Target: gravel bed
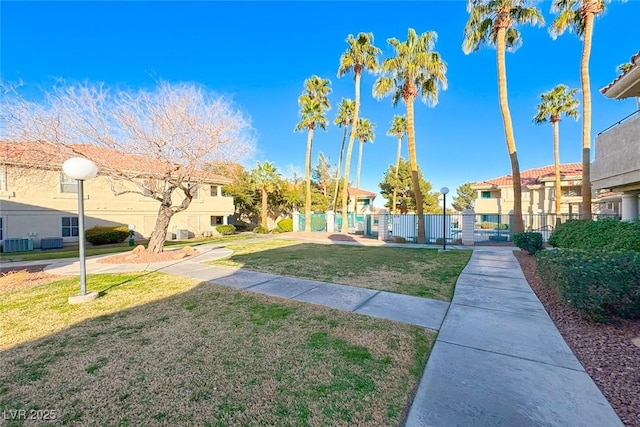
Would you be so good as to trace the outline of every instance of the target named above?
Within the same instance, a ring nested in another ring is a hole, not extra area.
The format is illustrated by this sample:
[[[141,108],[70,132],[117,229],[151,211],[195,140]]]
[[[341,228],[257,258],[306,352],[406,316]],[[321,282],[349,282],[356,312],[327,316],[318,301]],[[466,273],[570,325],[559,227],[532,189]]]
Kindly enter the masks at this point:
[[[556,295],[544,287],[536,271],[536,258],[521,251],[514,252],[531,287],[545,307],[560,332],[581,363],[627,426],[640,427],[640,348],[633,344],[631,340],[640,336],[640,319],[636,320],[617,319],[608,324],[599,324],[591,323],[581,317],[577,310],[562,305]]]

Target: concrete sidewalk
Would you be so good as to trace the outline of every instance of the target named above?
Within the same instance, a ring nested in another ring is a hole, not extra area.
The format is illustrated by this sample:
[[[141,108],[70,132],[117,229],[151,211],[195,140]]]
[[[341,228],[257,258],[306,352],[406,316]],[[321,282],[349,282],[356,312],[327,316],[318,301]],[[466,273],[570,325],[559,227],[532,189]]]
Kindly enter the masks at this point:
[[[569,348],[526,281],[511,247],[486,247],[474,249],[472,258],[458,279],[452,303],[368,289],[237,269],[211,266],[202,263],[229,255],[231,250],[213,245],[197,247],[198,256],[176,261],[143,265],[122,265],[100,264],[95,257],[87,260],[87,271],[92,274],[99,273],[133,271],[158,271],[240,289],[408,323],[440,331],[406,421],[406,426],[622,426],[620,419]],[[55,274],[78,274],[78,263],[74,260],[61,260],[48,266],[45,270]]]
[[[408,416],[406,426],[623,426],[611,406],[569,348],[527,282],[512,252],[503,249],[483,248],[474,250],[471,260],[458,279],[454,296],[429,358],[423,377]]]

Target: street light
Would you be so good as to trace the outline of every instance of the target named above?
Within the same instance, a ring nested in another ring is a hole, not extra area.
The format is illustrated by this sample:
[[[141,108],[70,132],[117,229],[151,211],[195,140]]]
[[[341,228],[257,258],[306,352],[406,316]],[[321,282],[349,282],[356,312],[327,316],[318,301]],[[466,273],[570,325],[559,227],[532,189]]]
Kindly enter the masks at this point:
[[[446,187],[442,187],[440,191],[443,195],[443,247],[442,251],[446,251],[446,196],[450,190]]]
[[[97,167],[90,159],[75,157],[77,158],[71,158],[65,161],[62,167],[65,174],[70,177],[77,180],[78,184],[78,228],[79,248],[80,270],[80,295],[71,296],[67,299],[70,304],[77,304],[93,300],[99,296],[97,292],[86,293],[86,286],[85,249],[84,209],[83,182],[96,176],[97,172]]]

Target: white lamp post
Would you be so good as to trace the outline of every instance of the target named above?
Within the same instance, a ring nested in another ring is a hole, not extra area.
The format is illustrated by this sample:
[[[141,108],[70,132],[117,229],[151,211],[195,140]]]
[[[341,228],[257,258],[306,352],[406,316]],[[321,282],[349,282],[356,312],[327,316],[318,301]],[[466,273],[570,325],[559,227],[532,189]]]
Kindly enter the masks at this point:
[[[446,251],[446,196],[450,190],[446,187],[442,187],[440,191],[443,195],[443,247],[442,251]]]
[[[96,176],[97,172],[97,167],[92,161],[85,158],[71,158],[65,161],[62,168],[65,174],[70,177],[77,180],[78,184],[78,221],[80,272],[80,295],[74,296],[70,296],[68,300],[70,304],[77,304],[93,300],[99,296],[97,292],[86,293],[86,286],[85,251],[84,207],[83,182]]]

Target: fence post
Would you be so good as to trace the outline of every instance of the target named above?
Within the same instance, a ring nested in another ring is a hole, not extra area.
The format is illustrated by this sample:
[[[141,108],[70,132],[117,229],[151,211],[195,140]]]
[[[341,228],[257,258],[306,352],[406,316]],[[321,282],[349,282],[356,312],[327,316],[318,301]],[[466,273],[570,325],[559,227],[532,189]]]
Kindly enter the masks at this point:
[[[335,231],[335,214],[333,210],[328,210],[325,215],[326,223],[326,231],[330,233],[334,233]]]
[[[474,245],[475,240],[474,238],[475,212],[471,209],[464,209],[462,212],[462,244],[466,246],[467,245]]]
[[[387,209],[383,208],[379,210],[378,218],[378,240],[383,241],[388,240],[389,236],[389,215]]]
[[[298,232],[299,230],[300,213],[299,212],[297,209],[294,209],[292,216],[293,220],[293,232]]]

